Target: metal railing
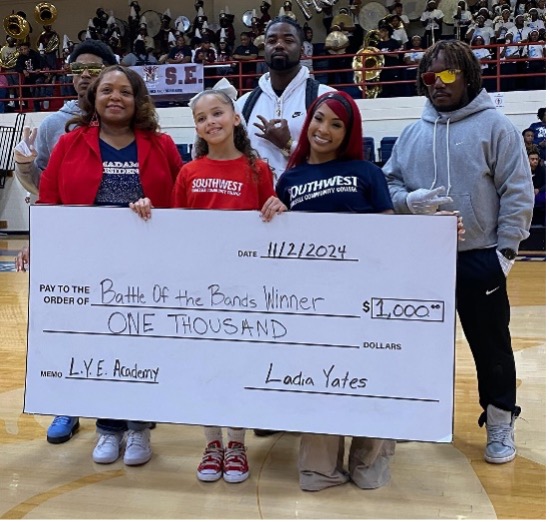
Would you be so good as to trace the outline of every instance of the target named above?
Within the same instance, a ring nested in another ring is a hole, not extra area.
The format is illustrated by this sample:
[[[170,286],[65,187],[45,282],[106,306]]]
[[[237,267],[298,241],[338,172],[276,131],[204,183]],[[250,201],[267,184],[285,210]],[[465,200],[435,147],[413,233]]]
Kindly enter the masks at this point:
[[[402,64],[390,67],[370,68],[359,69],[358,72],[372,71],[376,70],[389,72],[394,71],[399,79],[371,81],[355,83],[353,70],[351,64],[355,54],[327,55],[310,57],[313,63],[312,75],[322,83],[326,83],[337,89],[356,89],[356,97],[367,98],[369,89],[380,85],[384,94],[384,86],[402,86],[403,96],[410,96],[415,94],[416,73],[406,73],[413,78],[403,78],[405,72],[416,68],[415,64]],[[545,58],[532,58],[521,56],[503,60],[499,58],[505,44],[494,44],[483,46],[491,51],[493,58],[481,62],[489,65],[489,70],[483,74],[484,84],[488,91],[500,92],[506,83],[506,90],[529,90],[529,82],[536,78],[546,78]],[[64,87],[71,91],[72,82],[60,80],[68,74],[63,70],[47,71],[55,77],[54,83],[25,84],[21,74],[11,71],[5,71],[0,74],[17,78],[17,83],[13,82],[6,87],[8,94],[4,97],[0,97],[1,102],[15,104],[15,112],[28,112],[36,104],[45,101],[50,101],[49,109],[40,108],[41,111],[58,110],[60,103],[51,103],[76,98],[76,96],[62,93]],[[205,85],[207,89],[224,76],[237,88],[239,96],[251,90],[261,75],[266,70],[264,58],[243,62],[234,60],[205,65]],[[513,43],[510,47],[525,49],[534,43]],[[242,67],[251,67],[252,63],[256,68],[256,72],[244,73]],[[51,94],[36,95],[36,89],[49,89]],[[516,64],[516,70],[512,72],[505,70],[509,64]],[[411,51],[391,51],[401,56]],[[535,72],[528,67],[533,64],[542,64],[537,66]],[[28,97],[28,89],[35,89],[34,94]],[[369,56],[385,56],[380,51]],[[511,79],[513,84],[512,89],[508,88]]]

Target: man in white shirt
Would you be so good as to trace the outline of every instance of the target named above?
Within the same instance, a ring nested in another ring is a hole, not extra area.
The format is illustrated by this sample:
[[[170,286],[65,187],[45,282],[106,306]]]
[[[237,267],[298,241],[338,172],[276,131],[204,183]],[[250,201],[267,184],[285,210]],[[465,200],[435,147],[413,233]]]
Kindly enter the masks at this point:
[[[455,34],[460,40],[464,40],[466,32],[468,28],[472,22],[472,13],[467,9],[465,0],[461,0],[457,3],[457,7],[453,15],[454,22],[455,28]]]
[[[398,15],[400,18],[405,30],[408,31],[408,30],[410,23],[409,17],[405,14],[403,12],[403,4],[399,2],[395,2],[389,9],[390,13],[393,14]]]
[[[236,106],[243,117],[253,148],[258,151],[261,158],[267,161],[277,178],[285,170],[289,155],[295,148],[307,111],[306,98],[309,75],[309,71],[300,64],[304,35],[301,27],[296,21],[284,16],[279,16],[272,19],[267,26],[265,36],[265,61],[269,71],[260,77],[258,85],[261,91],[248,115],[242,110],[247,108],[247,99],[253,95],[254,91],[245,94],[237,100]],[[317,96],[334,89],[326,85],[318,84]]]
[[[420,20],[425,29],[424,40],[424,45],[426,48],[433,44],[440,39],[442,31],[442,26],[444,15],[442,11],[436,8],[436,0],[429,0],[426,9],[421,15]]]
[[[534,30],[540,31],[541,29],[545,29],[545,24],[539,17],[538,10],[535,8],[531,8],[529,11],[529,15],[531,19],[531,20],[526,23],[525,26],[529,28],[531,31]]]
[[[524,15],[517,15],[515,18],[513,27],[509,29],[508,33],[512,33],[514,43],[527,41],[530,29],[524,25]]]
[[[483,15],[478,15],[476,18],[476,25],[469,28],[466,34],[466,41],[473,41],[474,37],[481,36],[483,39],[485,44],[488,45],[494,43],[495,35],[493,28],[485,25],[485,19]]]
[[[514,25],[514,22],[510,18],[510,9],[505,8],[501,10],[501,15],[496,17],[493,22],[493,26],[495,33],[496,41],[504,42],[505,36]]]

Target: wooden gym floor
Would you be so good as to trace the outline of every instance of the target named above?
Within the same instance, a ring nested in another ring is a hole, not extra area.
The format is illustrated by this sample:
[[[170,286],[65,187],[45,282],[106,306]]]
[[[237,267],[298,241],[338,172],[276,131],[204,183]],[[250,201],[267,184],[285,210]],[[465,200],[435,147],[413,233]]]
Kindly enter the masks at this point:
[[[400,443],[392,463],[392,481],[380,490],[364,491],[350,484],[315,493],[303,493],[298,487],[296,461],[299,436],[290,432],[260,439],[249,430],[246,441],[251,472],[250,478],[242,484],[227,484],[222,480],[212,484],[199,483],[194,473],[203,449],[202,428],[190,426],[159,425],[152,432],[153,458],[145,467],[127,468],[120,460],[110,466],[92,463],[91,454],[96,439],[94,420],[82,419],[80,430],[71,441],[58,446],[46,443],[46,431],[52,417],[22,415],[25,371],[28,274],[0,271],[0,518],[9,519],[171,519],[438,519],[546,519],[546,387],[545,383],[546,265],[545,261],[518,261],[509,278],[509,293],[512,306],[512,332],[517,365],[518,402],[523,411],[516,424],[517,458],[511,463],[498,466],[484,463],[485,430],[477,427],[479,413],[474,366],[460,326],[457,333],[454,439],[453,444]],[[25,242],[25,238],[0,237],[0,267],[10,271],[14,255]]]

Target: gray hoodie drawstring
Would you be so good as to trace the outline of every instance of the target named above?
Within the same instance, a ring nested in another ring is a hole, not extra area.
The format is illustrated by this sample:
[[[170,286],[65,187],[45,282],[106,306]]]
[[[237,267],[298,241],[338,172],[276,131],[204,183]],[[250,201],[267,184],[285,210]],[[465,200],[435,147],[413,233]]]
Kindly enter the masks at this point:
[[[447,121],[447,126],[446,124],[447,130],[446,134],[447,156],[447,168],[448,180],[447,178],[448,186],[446,194],[448,197],[451,189],[451,180],[450,157],[450,124],[451,122],[450,117]]]
[[[447,164],[447,190],[446,195],[449,196],[451,187],[451,180],[450,157],[450,124],[451,122],[449,117],[446,123],[446,142]],[[430,191],[434,189],[437,182],[437,156],[436,152],[437,134],[437,126],[438,122],[441,118],[441,116],[438,116],[434,123],[432,150],[434,166],[434,176],[433,181],[430,187]]]
[[[436,184],[437,180],[437,163],[436,152],[437,124],[439,120],[442,117],[438,116],[434,123],[434,125],[432,145],[433,163],[434,167],[434,176],[433,181],[430,187],[430,190],[433,190]]]

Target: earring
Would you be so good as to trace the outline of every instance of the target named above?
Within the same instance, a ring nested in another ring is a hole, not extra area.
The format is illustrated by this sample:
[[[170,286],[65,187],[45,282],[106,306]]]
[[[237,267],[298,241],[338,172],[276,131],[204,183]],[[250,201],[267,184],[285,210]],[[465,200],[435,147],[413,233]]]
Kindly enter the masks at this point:
[[[89,124],[90,127],[99,127],[99,121],[98,116],[96,111],[95,110],[92,118]]]

